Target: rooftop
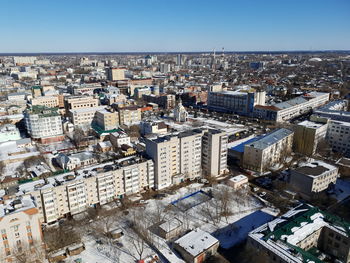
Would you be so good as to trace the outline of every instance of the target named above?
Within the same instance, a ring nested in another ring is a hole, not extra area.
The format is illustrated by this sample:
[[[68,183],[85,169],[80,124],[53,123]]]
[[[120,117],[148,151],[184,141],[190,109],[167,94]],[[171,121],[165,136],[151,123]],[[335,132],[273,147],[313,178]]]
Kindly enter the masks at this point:
[[[235,176],[229,179],[231,181],[237,183],[235,182],[240,182],[240,181],[248,179],[248,177],[242,174]]]
[[[313,161],[308,163],[306,163],[299,167],[294,170],[295,171],[302,174],[310,176],[315,177],[319,176],[325,173],[325,172],[337,169],[335,166],[328,164],[322,161],[316,160]]]
[[[281,128],[276,130],[275,130],[268,134],[262,137],[254,142],[250,144],[246,144],[246,146],[252,147],[258,149],[264,149],[278,142],[288,136],[294,133],[293,132],[293,131],[283,128]]]
[[[283,215],[266,224],[261,226],[249,233],[249,236],[264,246],[278,254],[287,262],[314,262],[320,263],[324,262],[315,255],[299,247],[298,248],[299,243],[312,234],[324,227],[326,227],[339,234],[348,237],[350,236],[350,223],[349,223],[338,217],[322,211],[318,208],[307,204],[302,204],[297,207],[289,211]]]
[[[194,230],[193,230],[187,234],[175,241],[176,245],[177,244],[185,250],[190,254],[195,257],[206,250],[219,242],[217,239],[208,233],[198,228]]]
[[[39,105],[34,105],[30,110],[29,108],[28,113],[31,114],[37,114],[41,117],[47,117],[60,116],[59,112],[57,107],[53,108],[46,107],[46,106]]]
[[[324,123],[318,123],[306,120],[297,124],[300,126],[303,126],[307,128],[311,128],[316,129],[321,127],[325,125]]]

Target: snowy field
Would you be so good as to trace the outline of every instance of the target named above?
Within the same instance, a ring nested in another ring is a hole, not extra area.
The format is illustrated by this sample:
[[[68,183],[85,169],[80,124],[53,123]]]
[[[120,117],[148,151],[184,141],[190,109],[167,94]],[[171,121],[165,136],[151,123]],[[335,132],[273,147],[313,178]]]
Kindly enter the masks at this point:
[[[180,199],[173,202],[172,204],[177,207],[177,208],[183,212],[187,211],[187,210],[192,208],[210,199],[209,195],[201,191],[197,191],[199,192],[194,192],[194,193],[184,197]]]

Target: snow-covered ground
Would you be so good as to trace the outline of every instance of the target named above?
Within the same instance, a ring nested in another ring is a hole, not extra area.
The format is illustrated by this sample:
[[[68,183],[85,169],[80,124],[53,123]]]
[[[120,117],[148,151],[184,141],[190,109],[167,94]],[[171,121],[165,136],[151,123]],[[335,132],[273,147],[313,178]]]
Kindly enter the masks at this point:
[[[250,213],[246,216],[235,222],[223,228],[218,230],[214,233],[213,233],[216,238],[220,241],[220,246],[226,249],[238,244],[246,239],[249,232],[258,227],[270,221],[275,217],[268,213],[258,210],[256,212]]]
[[[81,258],[83,262],[93,263],[100,262],[136,262],[139,257],[134,242],[132,241],[136,234],[129,226],[127,222],[135,213],[138,213],[141,222],[145,223],[149,230],[156,222],[155,217],[160,216],[166,220],[176,217],[183,223],[183,231],[190,229],[199,228],[215,235],[222,243],[223,247],[229,247],[246,238],[247,234],[253,227],[256,227],[270,220],[272,216],[259,210],[262,208],[261,203],[251,196],[242,192],[238,193],[231,191],[230,202],[230,215],[226,217],[221,217],[217,222],[213,222],[207,212],[213,212],[215,215],[215,206],[208,206],[209,202],[215,205],[215,198],[197,205],[184,211],[171,204],[173,201],[200,190],[207,192],[211,190],[222,191],[229,187],[225,185],[218,185],[217,188],[210,188],[198,183],[194,183],[186,187],[179,189],[162,199],[155,199],[147,200],[144,207],[134,207],[128,209],[129,215],[120,214],[113,216],[112,229],[117,228],[123,230],[124,236],[118,239],[118,246],[109,242],[99,245],[96,242],[96,237],[87,231],[90,227],[82,227],[83,241],[86,246],[86,250],[79,255],[69,258],[68,262],[73,262],[74,259]],[[184,262],[170,246],[168,242],[154,233],[149,231],[154,247],[153,249],[146,245],[142,258],[152,255],[157,254],[162,258],[167,258],[169,262],[180,263]],[[235,226],[234,231],[232,226]]]

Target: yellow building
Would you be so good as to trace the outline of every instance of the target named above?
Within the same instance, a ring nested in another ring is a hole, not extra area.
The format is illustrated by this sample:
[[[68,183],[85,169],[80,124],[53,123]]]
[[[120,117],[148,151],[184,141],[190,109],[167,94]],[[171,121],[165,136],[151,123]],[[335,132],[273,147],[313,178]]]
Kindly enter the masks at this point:
[[[125,69],[123,68],[108,68],[107,71],[107,79],[111,81],[115,81],[124,80],[125,78]]]
[[[96,112],[96,122],[99,127],[104,130],[111,130],[117,128],[117,127],[119,124],[119,113],[113,110],[104,109]]]

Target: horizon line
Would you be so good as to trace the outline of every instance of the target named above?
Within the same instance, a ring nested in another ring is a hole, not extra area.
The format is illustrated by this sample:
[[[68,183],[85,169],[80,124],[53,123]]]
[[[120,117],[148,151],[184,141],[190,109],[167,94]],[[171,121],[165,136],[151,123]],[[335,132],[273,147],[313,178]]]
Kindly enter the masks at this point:
[[[26,55],[31,55],[35,54],[42,55],[79,54],[138,54],[188,54],[209,53],[213,53],[213,50],[208,51],[202,50],[204,51],[61,51],[39,52],[0,52],[0,56],[13,55],[11,56]],[[343,53],[350,52],[350,49],[330,49],[308,50],[301,49],[299,50],[262,50],[260,51],[256,50],[234,51],[224,51],[224,54],[245,53],[258,53],[262,54],[275,53],[327,53],[325,52],[336,53],[338,52]],[[218,55],[222,54],[221,49],[215,52]]]

